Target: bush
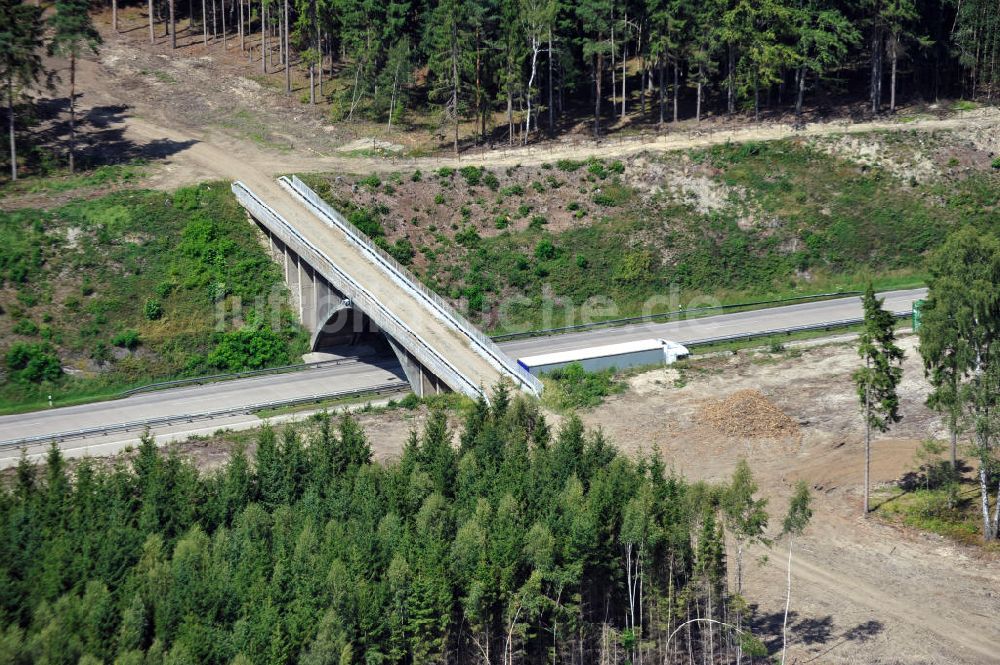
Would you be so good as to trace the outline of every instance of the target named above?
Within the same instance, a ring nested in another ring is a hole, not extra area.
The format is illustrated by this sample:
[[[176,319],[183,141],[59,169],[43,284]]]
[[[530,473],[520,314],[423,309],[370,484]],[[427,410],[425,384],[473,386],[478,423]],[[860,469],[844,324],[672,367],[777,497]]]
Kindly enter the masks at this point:
[[[455,241],[459,244],[466,247],[472,247],[478,244],[481,238],[475,226],[470,225],[465,227],[455,235]]]
[[[127,329],[120,332],[112,338],[111,343],[115,346],[128,349],[133,350],[139,345],[140,341],[139,333],[135,330]]]
[[[283,338],[266,326],[251,326],[236,331],[224,333],[206,360],[210,365],[219,369],[237,372],[258,369],[265,367],[290,363],[287,344]]]
[[[529,223],[529,228],[535,229],[539,229],[548,223],[548,220],[544,216],[540,215],[536,215],[532,217]]]
[[[555,258],[557,251],[552,241],[546,238],[540,241],[535,248],[535,257],[541,260],[550,260]]]
[[[625,283],[633,283],[645,281],[653,274],[653,258],[650,251],[645,249],[628,252],[616,267],[614,274],[615,281]]]
[[[499,181],[497,177],[491,172],[487,172],[482,176],[482,181],[489,189],[493,191],[497,191],[499,187]]]
[[[20,319],[13,327],[13,332],[16,334],[26,336],[33,336],[38,334],[39,330],[38,326],[34,322],[29,319]]]
[[[449,178],[455,173],[455,169],[450,167],[442,167],[438,169],[437,173],[440,178]]]
[[[556,167],[560,170],[566,172],[576,172],[585,162],[568,159],[561,159],[556,162]]]
[[[94,362],[100,364],[108,362],[111,360],[111,355],[107,344],[102,341],[97,341],[93,347],[90,356]]]
[[[600,179],[603,180],[607,178],[608,174],[607,170],[605,168],[603,163],[599,161],[594,161],[589,164],[588,169],[588,173],[594,175]]]
[[[565,367],[546,374],[549,385],[545,393],[547,401],[558,409],[588,408],[599,405],[604,398],[623,389],[624,385],[614,380],[613,371],[587,372],[580,363],[571,363]]]
[[[625,169],[624,164],[619,160],[615,160],[607,169],[612,172],[619,175],[623,174]]]
[[[413,182],[420,182],[422,179],[422,173],[420,169],[416,169],[411,176],[410,179]]]
[[[162,318],[163,310],[161,303],[157,300],[152,298],[146,300],[144,307],[144,315],[147,320],[153,321]]]
[[[382,182],[378,175],[374,173],[358,181],[358,185],[365,187],[373,192],[381,186]]]
[[[444,194],[439,192],[435,195],[434,199],[434,203],[438,205],[443,205],[446,201]]]
[[[6,356],[6,363],[11,380],[21,382],[40,383],[44,381],[57,381],[62,375],[61,365],[58,357],[48,343],[35,343],[15,342],[8,350]]]
[[[500,190],[500,194],[506,197],[513,196],[520,196],[524,194],[524,189],[520,184],[516,184],[505,187]]]
[[[998,158],[994,158],[991,164],[992,168],[1000,170],[1000,157],[996,157]]]
[[[370,238],[374,239],[384,235],[384,231],[375,213],[368,209],[359,208],[353,211],[348,214],[348,219],[353,225]]]
[[[415,255],[415,251],[410,241],[405,238],[400,238],[395,241],[389,250],[390,255],[402,265],[407,266],[411,264]]]
[[[484,169],[480,167],[470,166],[464,166],[459,171],[469,187],[474,187],[479,185],[483,175]]]

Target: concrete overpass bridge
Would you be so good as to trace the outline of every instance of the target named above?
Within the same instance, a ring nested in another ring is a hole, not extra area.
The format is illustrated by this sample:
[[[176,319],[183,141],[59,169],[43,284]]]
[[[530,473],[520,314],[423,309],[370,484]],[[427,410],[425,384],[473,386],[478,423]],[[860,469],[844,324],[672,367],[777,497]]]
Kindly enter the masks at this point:
[[[451,390],[477,398],[505,376],[519,389],[538,395],[542,385],[451,306],[425,286],[296,177],[281,177],[277,182],[257,176],[231,185],[236,198],[267,237],[272,258],[283,267],[285,278],[303,325],[310,331],[313,350],[343,343],[354,343],[369,337],[385,338],[399,360],[414,392],[420,396]]]

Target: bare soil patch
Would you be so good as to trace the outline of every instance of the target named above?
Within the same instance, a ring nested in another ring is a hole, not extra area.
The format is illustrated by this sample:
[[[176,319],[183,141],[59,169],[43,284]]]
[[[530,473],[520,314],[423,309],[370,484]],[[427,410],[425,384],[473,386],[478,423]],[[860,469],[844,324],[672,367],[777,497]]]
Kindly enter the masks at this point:
[[[794,551],[789,662],[852,663],[987,663],[1000,661],[995,618],[1000,610],[1000,576],[995,555],[861,515],[861,485],[863,477],[863,430],[850,374],[859,362],[851,344],[833,344],[778,353],[748,352],[699,360],[686,369],[669,368],[630,378],[630,390],[583,415],[587,425],[601,427],[612,441],[634,454],[656,447],[670,466],[691,478],[725,482],[741,457],[749,460],[772,515],[771,531],[777,533],[794,483],[805,479],[814,493],[814,519]],[[903,422],[874,442],[872,474],[875,486],[891,484],[913,467],[913,454],[922,438],[946,436],[939,418],[923,404],[927,388],[912,335],[901,342],[907,354],[901,394]],[[755,548],[746,574],[747,596],[754,601],[757,625],[771,645],[779,644],[785,585],[786,544],[779,542],[773,549]],[[783,426],[758,428],[741,423],[740,412],[752,424],[760,407]],[[721,431],[711,420],[722,421]]]

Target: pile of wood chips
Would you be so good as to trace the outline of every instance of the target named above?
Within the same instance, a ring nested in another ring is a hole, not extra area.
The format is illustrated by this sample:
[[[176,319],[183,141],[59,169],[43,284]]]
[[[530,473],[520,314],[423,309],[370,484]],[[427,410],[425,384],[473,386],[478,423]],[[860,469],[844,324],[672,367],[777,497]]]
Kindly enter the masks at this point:
[[[709,402],[700,411],[698,415],[700,419],[721,433],[736,437],[780,437],[799,435],[799,424],[783,412],[758,390],[752,389],[744,389],[735,392],[723,399]]]

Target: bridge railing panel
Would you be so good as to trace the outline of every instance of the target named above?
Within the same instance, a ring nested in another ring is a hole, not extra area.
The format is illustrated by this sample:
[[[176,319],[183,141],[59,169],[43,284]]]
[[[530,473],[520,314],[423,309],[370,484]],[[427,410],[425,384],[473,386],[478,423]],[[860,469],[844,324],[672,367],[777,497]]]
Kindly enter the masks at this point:
[[[395,281],[432,307],[440,318],[466,335],[490,362],[497,368],[510,374],[536,395],[541,394],[542,383],[504,353],[493,340],[472,324],[448,302],[425,285],[404,266],[397,261],[331,206],[296,176],[279,178],[282,184],[322,213],[324,218],[341,230],[354,242],[365,250],[394,277]]]

